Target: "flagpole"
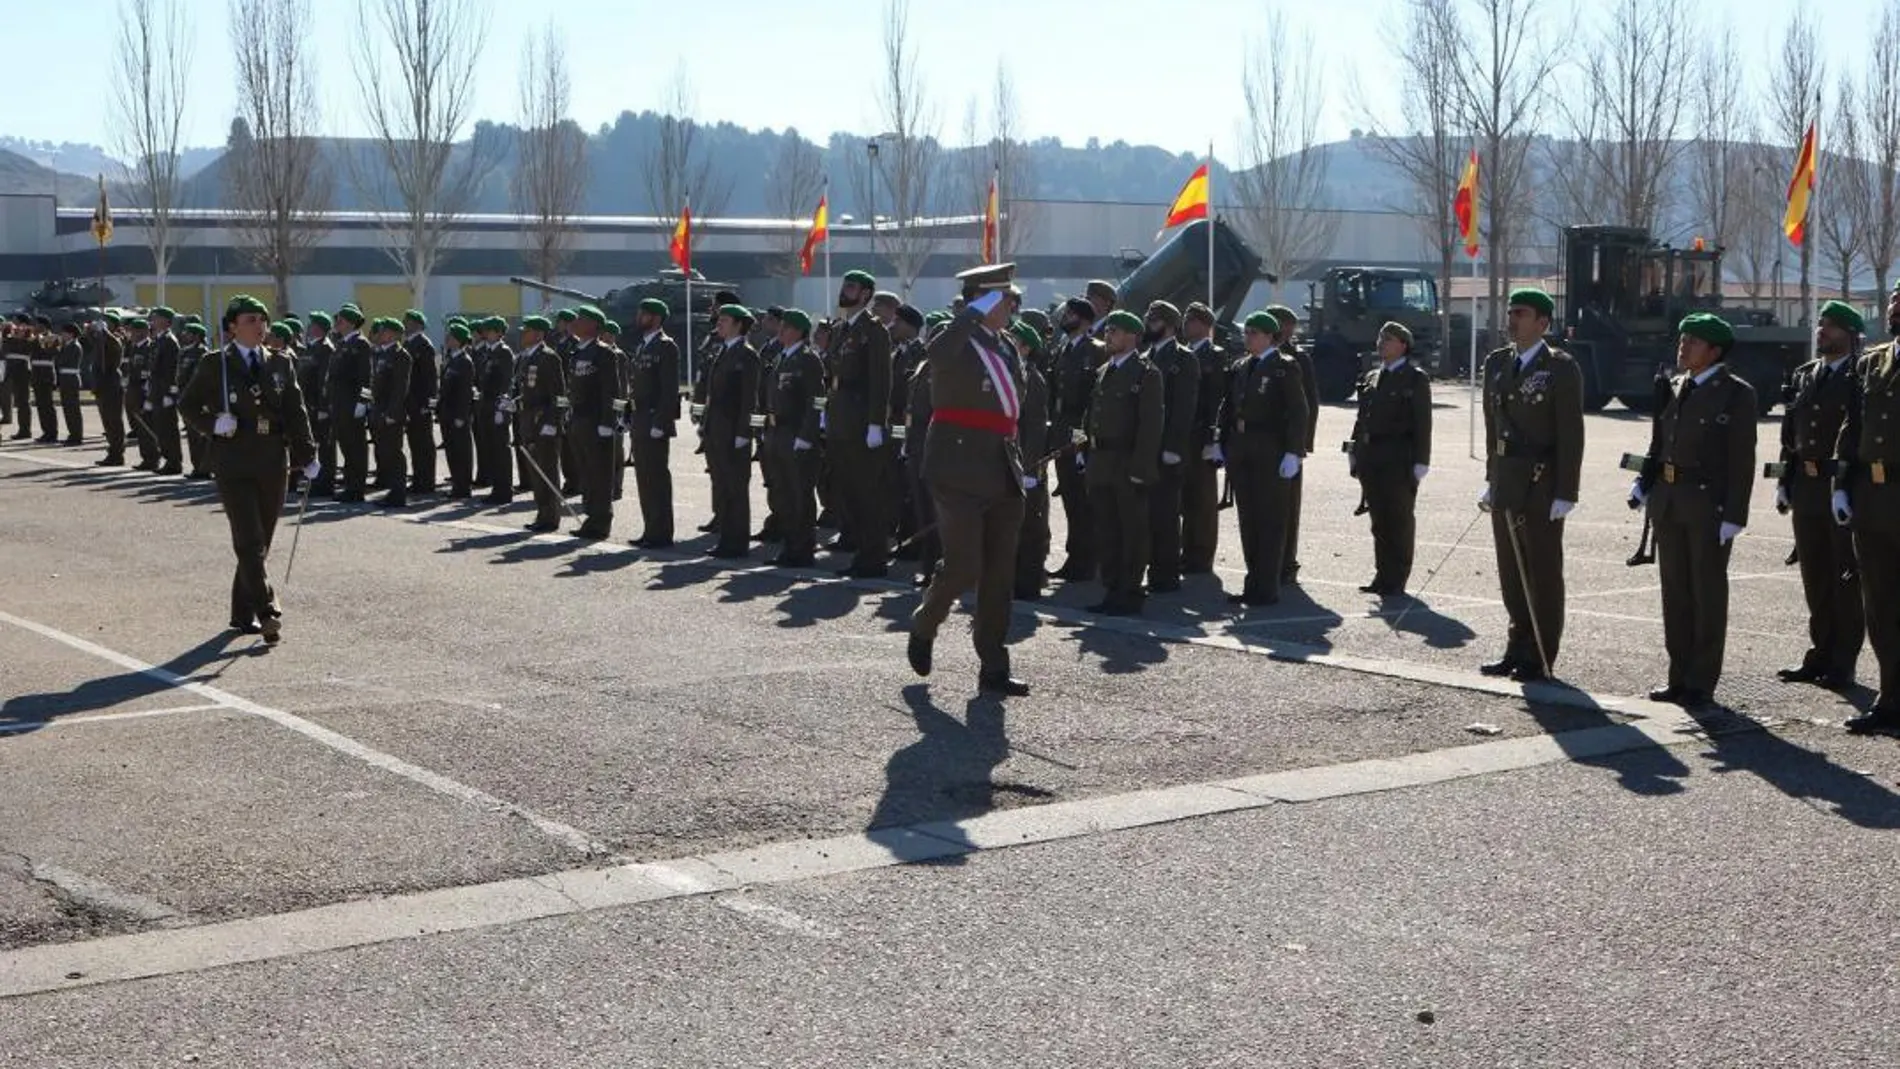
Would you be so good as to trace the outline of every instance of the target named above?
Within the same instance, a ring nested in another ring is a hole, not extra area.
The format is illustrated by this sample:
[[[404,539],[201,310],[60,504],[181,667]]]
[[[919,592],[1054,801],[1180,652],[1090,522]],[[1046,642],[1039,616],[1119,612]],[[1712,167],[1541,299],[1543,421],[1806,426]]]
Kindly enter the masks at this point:
[[[685,196],[683,214],[687,221],[687,227],[685,237],[685,256],[686,264],[681,268],[685,281],[685,293],[686,315],[685,338],[687,357],[687,374],[689,391],[696,383],[696,354],[692,339],[693,319],[691,254],[692,230],[690,211],[690,192]]]
[[[1470,277],[1472,285],[1469,339],[1469,454],[1472,459],[1478,459],[1477,441],[1478,415],[1480,401],[1478,367],[1478,331],[1479,313],[1478,306],[1479,256],[1470,255]],[[1476,209],[1474,203],[1473,210],[1474,222]],[[1447,315],[1447,331],[1449,322]]]
[[[993,176],[992,187],[995,191],[996,210],[995,215],[995,261],[1000,262],[1005,258],[1005,247],[1003,239],[1003,229],[1001,205],[1000,172],[1000,163],[993,165]]]
[[[1813,315],[1815,304],[1810,287],[1811,245],[1806,222],[1817,217],[1817,202],[1822,186],[1818,179],[1818,166],[1821,154],[1819,141],[1822,106],[1820,91],[1816,91],[1813,123],[1814,135],[1814,148],[1811,165],[1813,177],[1809,183],[1808,201],[1803,222],[1803,235],[1801,265],[1804,306],[1802,315],[1808,324],[1807,334],[1808,346],[1807,359],[1811,362],[1817,359],[1818,340]],[[1842,295],[1851,301],[1851,284],[1850,293]]]
[[[1217,218],[1213,205],[1212,165],[1213,159],[1213,143],[1211,139],[1206,159],[1208,173],[1207,182],[1208,210],[1207,259],[1207,287],[1209,315],[1216,318],[1218,314],[1215,308],[1215,236],[1214,229]]]
[[[821,195],[821,201],[826,207],[826,231],[823,242],[824,268],[824,292],[822,299],[829,301],[832,297],[831,244],[829,238],[829,218],[828,201],[829,179],[827,172],[824,179]]]

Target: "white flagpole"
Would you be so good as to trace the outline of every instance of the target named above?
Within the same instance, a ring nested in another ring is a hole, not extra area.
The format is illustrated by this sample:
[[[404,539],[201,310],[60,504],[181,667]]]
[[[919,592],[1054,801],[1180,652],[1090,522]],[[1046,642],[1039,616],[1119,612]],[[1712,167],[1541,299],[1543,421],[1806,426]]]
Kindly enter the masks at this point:
[[[1215,284],[1215,234],[1214,230],[1216,219],[1214,208],[1212,176],[1213,150],[1213,142],[1210,140],[1206,162],[1208,174],[1207,185],[1208,210],[1207,215],[1207,281],[1208,307],[1210,315],[1217,315],[1214,302]]]
[[[1003,240],[1003,229],[1001,203],[1000,172],[1000,163],[993,166],[993,180],[992,187],[995,191],[996,214],[995,225],[995,245],[994,254],[996,262],[1002,262],[1005,257],[1005,248]]]
[[[1470,256],[1472,287],[1470,325],[1469,366],[1470,388],[1469,410],[1469,454],[1472,459],[1477,459],[1479,454],[1476,446],[1480,397],[1478,362],[1478,302],[1479,256]],[[1474,226],[1476,207],[1474,203]]]
[[[829,235],[829,203],[828,198],[829,180],[828,173],[824,179],[821,201],[826,205],[826,232],[823,243],[824,271],[824,292],[822,299],[828,301],[832,300],[832,293],[831,243]],[[825,314],[821,314],[820,318],[826,318]]]
[[[686,237],[686,266],[683,270],[685,282],[686,324],[685,333],[688,385],[690,389],[694,382],[696,374],[696,353],[693,347],[692,336],[693,319],[691,254],[692,236],[692,224],[690,216],[690,193],[685,197],[684,214],[688,221]]]
[[[1818,180],[1818,165],[1821,157],[1820,146],[1820,122],[1822,107],[1820,94],[1817,90],[1813,127],[1815,133],[1813,163],[1815,179],[1810,185],[1809,198],[1803,222],[1803,255],[1811,263],[1811,256],[1805,248],[1812,239],[1811,229],[1807,222],[1817,217],[1818,195],[1822,186]],[[1811,362],[1818,358],[1818,337],[1814,326],[1818,325],[1818,317],[1808,319],[1810,325],[1807,331],[1808,347],[1807,359]],[[1810,296],[1809,307],[1803,309],[1802,317],[1814,317],[1818,304]],[[1842,294],[1851,302],[1851,286],[1850,292]],[[1805,263],[1803,282],[1808,281]]]

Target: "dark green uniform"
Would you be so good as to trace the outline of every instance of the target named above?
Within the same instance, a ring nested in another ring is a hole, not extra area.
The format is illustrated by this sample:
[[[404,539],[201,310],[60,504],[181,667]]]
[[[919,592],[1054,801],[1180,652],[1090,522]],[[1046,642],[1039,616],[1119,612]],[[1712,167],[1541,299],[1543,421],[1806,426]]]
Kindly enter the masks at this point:
[[[97,329],[93,335],[93,342],[96,378],[94,394],[96,406],[103,426],[107,449],[106,456],[99,462],[101,466],[118,466],[124,463],[126,432],[124,405],[123,364],[124,348],[122,338],[108,329]]]
[[[1391,368],[1382,367],[1369,372],[1358,391],[1358,414],[1352,433],[1352,468],[1361,485],[1370,518],[1374,559],[1373,592],[1388,596],[1403,593],[1413,568],[1416,538],[1415,508],[1419,482],[1414,469],[1430,465],[1432,422],[1430,377],[1408,357]]]
[[[450,499],[465,499],[471,496],[474,454],[473,430],[476,420],[474,396],[476,372],[469,347],[463,346],[449,351],[441,360],[438,401],[436,407],[450,483],[449,494]]]
[[[1316,370],[1311,356],[1296,345],[1289,343],[1281,347],[1292,359],[1300,375],[1300,385],[1310,417],[1307,424],[1305,441],[1299,443],[1301,455],[1310,455],[1316,441],[1319,403]],[[1282,582],[1294,582],[1299,568],[1298,543],[1303,501],[1304,466],[1288,483],[1286,534],[1283,553]]]
[[[816,496],[818,424],[824,405],[825,368],[822,359],[809,344],[801,343],[788,350],[775,347],[772,372],[763,378],[768,500],[784,548],[774,563],[784,566],[803,567],[813,564],[816,547]]]
[[[1151,348],[1146,357],[1163,376],[1165,413],[1158,454],[1157,479],[1149,494],[1151,545],[1148,573],[1150,591],[1165,592],[1179,589],[1182,566],[1182,517],[1187,473],[1192,452],[1201,370],[1198,359],[1171,337]]]
[[[1059,445],[1071,443],[1075,433],[1085,428],[1089,402],[1094,390],[1096,372],[1105,359],[1105,346],[1084,327],[1061,342],[1055,361],[1056,371],[1051,386],[1052,407],[1051,440]],[[1093,580],[1097,570],[1096,549],[1083,455],[1080,451],[1068,454],[1056,462],[1057,490],[1065,517],[1065,564],[1053,574],[1071,581]]]
[[[1866,632],[1851,529],[1835,523],[1830,505],[1835,473],[1834,455],[1841,427],[1857,395],[1853,356],[1843,354],[1833,368],[1826,356],[1801,366],[1793,376],[1793,391],[1781,427],[1779,487],[1785,490],[1808,614],[1809,644],[1796,677],[1851,681]]]
[[[1181,537],[1181,571],[1185,574],[1211,574],[1218,546],[1219,518],[1219,463],[1207,455],[1217,440],[1219,415],[1228,387],[1228,370],[1233,357],[1205,338],[1189,350],[1199,367],[1199,382],[1195,396],[1195,411],[1184,467]]]
[[[361,502],[367,485],[369,459],[368,435],[373,365],[372,347],[358,329],[352,329],[338,345],[329,380],[331,412],[343,478],[343,487],[336,500],[344,502]]]
[[[43,328],[32,340],[30,371],[34,404],[41,424],[41,435],[35,440],[42,443],[55,443],[58,439],[58,372],[58,352],[61,345],[60,339],[49,329]]]
[[[1570,355],[1540,342],[1527,364],[1509,346],[1489,354],[1483,374],[1487,472],[1497,568],[1509,625],[1504,662],[1527,673],[1548,667],[1539,664],[1538,635],[1551,665],[1557,660],[1564,622],[1563,520],[1551,518],[1553,501],[1577,502],[1584,443],[1581,373]],[[1531,589],[1520,577],[1518,552]],[[1516,525],[1516,552],[1510,529]]]
[[[889,413],[885,426],[887,438],[894,440],[895,446],[886,450],[888,485],[895,506],[894,533],[899,543],[908,543],[900,554],[901,558],[915,560],[919,555],[917,542],[910,541],[917,531],[915,520],[917,510],[910,479],[906,445],[908,433],[908,407],[911,380],[924,359],[925,345],[921,338],[914,337],[895,346],[890,392]]]
[[[83,408],[81,398],[83,375],[84,349],[76,335],[68,335],[62,332],[59,336],[61,344],[55,355],[57,379],[57,391],[66,429],[65,444],[80,445],[84,437]]]
[[[26,324],[16,321],[9,324],[5,336],[0,339],[0,360],[4,360],[4,387],[10,411],[17,414],[18,425],[11,437],[16,441],[32,438],[32,420],[30,363],[35,347]]]
[[[782,542],[783,536],[773,484],[778,468],[777,462],[771,455],[774,444],[772,436],[764,432],[775,385],[774,375],[777,359],[783,349],[775,334],[755,344],[748,335],[748,344],[753,344],[759,363],[758,394],[754,402],[751,424],[756,442],[754,456],[766,494],[767,514],[753,540],[765,542]]]
[[[701,433],[711,479],[718,540],[710,555],[730,560],[747,555],[750,532],[750,481],[754,433],[751,418],[758,394],[758,354],[740,337],[717,349],[705,376],[706,401]]]
[[[285,497],[289,467],[306,465],[316,454],[295,369],[287,355],[259,349],[247,354],[233,343],[199,363],[179,396],[179,407],[189,424],[209,438],[207,464],[215,474],[219,497],[229,525],[237,564],[231,591],[231,626],[248,630],[260,621],[282,615],[265,564]],[[215,435],[217,415],[228,412],[236,418],[236,431],[227,438]]]
[[[514,420],[520,449],[537,512],[528,529],[546,532],[558,529],[561,510],[558,467],[568,402],[564,362],[558,352],[543,342],[521,353],[515,360],[514,399]]]
[[[483,501],[488,504],[500,506],[512,503],[516,484],[513,414],[517,356],[504,341],[484,342],[479,362],[476,406],[475,411],[482,430],[478,438],[478,447],[482,452],[481,470],[490,491]]]
[[[1864,726],[1900,732],[1900,360],[1891,344],[1873,348],[1858,362],[1855,373],[1857,396],[1849,405],[1837,444],[1835,490],[1845,493],[1852,510],[1851,529],[1859,568],[1867,641],[1879,663],[1879,693]]]
[[[150,373],[151,341],[149,337],[128,344],[125,363],[126,374],[125,409],[140,458],[137,470],[155,471],[160,465],[157,439],[151,428],[150,419],[152,408],[150,395],[151,379]]]
[[[680,411],[679,346],[663,331],[657,331],[641,340],[631,355],[629,389],[630,448],[644,531],[637,543],[650,547],[666,547],[674,542],[673,488],[669,465],[670,443],[675,435]]]
[[[1023,384],[1018,436],[1020,452],[1025,465],[1024,520],[1018,543],[1014,592],[1017,599],[1034,600],[1042,596],[1048,552],[1051,546],[1049,473],[1046,466],[1038,463],[1050,450],[1050,403],[1048,381],[1043,371],[1034,359],[1022,359]]]
[[[923,479],[922,468],[928,432],[932,417],[932,405],[927,354],[920,362],[907,383],[905,441],[903,452],[914,518],[919,573],[915,581],[918,586],[927,586],[938,567],[942,552],[933,497]]]
[[[319,496],[334,494],[337,458],[333,426],[329,379],[331,368],[336,358],[336,346],[330,335],[326,332],[313,340],[307,341],[296,357],[299,385],[307,407],[312,434],[317,446],[320,471],[310,488],[312,493]]]
[[[1721,524],[1747,525],[1755,459],[1757,406],[1754,388],[1718,363],[1699,384],[1687,374],[1676,378],[1672,396],[1654,424],[1650,446],[1639,481],[1647,498],[1661,585],[1665,645],[1669,660],[1668,687],[1692,705],[1711,698],[1721,674],[1728,618],[1728,565],[1733,543],[1719,539]]]
[[[825,440],[828,455],[835,469],[845,535],[856,552],[847,572],[858,577],[881,577],[887,572],[891,528],[887,474],[886,445],[872,448],[867,441],[867,428],[875,425],[886,439],[892,368],[890,333],[866,308],[835,329],[827,399]]]
[[[154,334],[151,343],[150,370],[151,382],[148,400],[153,404],[147,418],[155,435],[162,462],[159,474],[174,475],[183,473],[183,454],[177,405],[181,390],[179,375],[180,346],[176,337],[169,331]]]
[[[1112,358],[1098,371],[1087,415],[1086,475],[1106,599],[1095,609],[1111,613],[1133,613],[1141,610],[1144,598],[1140,579],[1148,562],[1152,531],[1148,500],[1158,476],[1160,446],[1165,424],[1165,386],[1162,373],[1139,352],[1128,352],[1119,361]]]
[[[1220,420],[1220,442],[1234,496],[1246,575],[1242,591],[1229,600],[1257,607],[1279,602],[1288,529],[1291,479],[1280,474],[1287,454],[1302,455],[1313,413],[1308,407],[1297,362],[1276,348],[1256,356],[1242,355],[1232,366]]]
[[[619,354],[597,338],[576,342],[568,359],[568,392],[570,417],[570,452],[578,470],[574,473],[581,491],[585,521],[579,532],[586,537],[606,538],[610,533],[613,516],[612,491],[614,447],[626,395],[625,383],[621,380]]]
[[[185,420],[182,430],[186,453],[189,463],[187,474],[192,479],[209,478],[206,467],[208,438],[194,427],[190,420]],[[178,363],[178,383],[181,388],[191,380],[198,365],[208,354],[205,342],[194,336],[194,340],[180,345]],[[303,385],[299,382],[300,394]]]
[[[404,441],[412,360],[401,344],[392,344],[374,350],[370,384],[369,423],[374,439],[378,484],[388,490],[381,504],[387,507],[399,507],[405,504],[408,487],[405,470]]]
[[[426,333],[418,332],[406,336],[401,344],[412,360],[405,405],[405,433],[413,475],[408,489],[413,493],[432,494],[437,490],[435,415],[439,393],[439,352]]]

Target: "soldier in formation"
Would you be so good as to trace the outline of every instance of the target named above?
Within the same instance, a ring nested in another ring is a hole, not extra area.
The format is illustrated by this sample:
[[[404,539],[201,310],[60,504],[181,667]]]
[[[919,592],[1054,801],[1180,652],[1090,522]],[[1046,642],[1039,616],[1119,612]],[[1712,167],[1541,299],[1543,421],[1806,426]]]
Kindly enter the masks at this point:
[[[1361,483],[1362,497],[1369,514],[1374,553],[1374,575],[1360,591],[1388,598],[1403,595],[1413,567],[1416,538],[1415,508],[1418,490],[1430,469],[1432,414],[1429,376],[1410,359],[1414,336],[1404,325],[1388,321],[1378,333],[1379,365],[1367,374],[1358,391],[1358,411],[1349,443],[1349,471]]]

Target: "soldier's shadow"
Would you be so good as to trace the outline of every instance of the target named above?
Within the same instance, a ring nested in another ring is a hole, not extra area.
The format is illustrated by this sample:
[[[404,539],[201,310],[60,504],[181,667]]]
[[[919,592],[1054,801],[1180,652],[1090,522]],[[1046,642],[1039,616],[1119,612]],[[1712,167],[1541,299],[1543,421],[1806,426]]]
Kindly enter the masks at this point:
[[[774,569],[766,571],[737,573],[729,576],[719,583],[717,601],[723,604],[742,604],[769,597],[784,595],[799,583],[807,581],[806,577],[791,571]]]
[[[1770,730],[1749,730],[1712,735],[1712,750],[1705,754],[1719,763],[1715,773],[1748,772],[1791,798],[1812,803],[1814,808],[1842,818],[1859,827],[1878,830],[1900,829],[1900,796],[1872,776],[1859,774],[1834,762],[1828,756],[1789,741]]]
[[[1566,753],[1573,763],[1614,772],[1625,789],[1638,795],[1661,796],[1681,793],[1690,770],[1676,755],[1604,710],[1592,706],[1540,704],[1532,697],[1527,703],[1528,714]],[[1565,683],[1537,685],[1575,691]]]
[[[1401,600],[1395,604],[1396,611],[1385,609],[1380,610],[1391,614],[1380,617],[1393,632],[1420,636],[1428,646],[1437,649],[1462,649],[1477,637],[1476,631],[1463,621],[1439,613],[1423,600],[1412,598],[1409,602]]]
[[[840,619],[857,610],[870,592],[856,584],[848,582],[820,582],[798,586],[789,590],[776,608],[784,616],[779,622],[780,627],[793,628],[810,626],[821,622]]]
[[[976,849],[954,824],[993,811],[998,787],[992,776],[1010,755],[1002,702],[979,694],[967,703],[961,722],[936,706],[929,696],[928,686],[920,683],[904,687],[902,697],[921,734],[916,741],[896,751],[886,764],[886,787],[869,820],[867,830],[906,825],[933,824],[929,834]],[[946,865],[963,864],[963,855],[957,854],[927,862]]]
[[[120,674],[89,679],[65,691],[24,694],[9,698],[0,708],[0,743],[15,735],[28,734],[61,718],[95,712],[176,690],[175,685],[142,671],[128,671]],[[178,654],[156,667],[192,682],[215,681],[229,663],[254,651],[253,646],[233,644],[253,641],[227,629]],[[216,671],[204,671],[217,664]]]
[[[1099,669],[1107,675],[1130,674],[1146,671],[1150,666],[1165,662],[1171,654],[1171,644],[1153,635],[1091,623],[1084,625],[1074,632],[1079,652],[1097,657]]]

